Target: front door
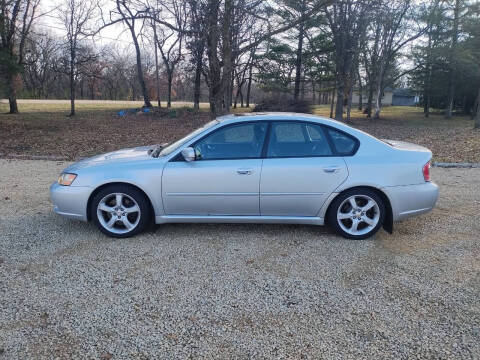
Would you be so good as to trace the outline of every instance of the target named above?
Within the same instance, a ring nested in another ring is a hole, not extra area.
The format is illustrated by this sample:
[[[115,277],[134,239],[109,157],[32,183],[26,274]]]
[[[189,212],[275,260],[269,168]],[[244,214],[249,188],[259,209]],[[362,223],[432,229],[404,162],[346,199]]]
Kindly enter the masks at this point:
[[[345,162],[341,156],[336,156],[329,143],[322,127],[312,123],[278,121],[272,124],[267,153],[267,157],[263,160],[262,174],[260,184],[260,211],[262,216],[316,216],[328,196],[346,179],[348,174]]]
[[[202,216],[215,215],[259,215],[259,186],[262,162],[261,156],[267,127],[267,123],[262,122],[227,125],[212,132],[192,145],[196,152],[198,158],[194,161],[172,160],[166,165],[162,178],[162,191],[165,213],[169,215],[198,215]]]

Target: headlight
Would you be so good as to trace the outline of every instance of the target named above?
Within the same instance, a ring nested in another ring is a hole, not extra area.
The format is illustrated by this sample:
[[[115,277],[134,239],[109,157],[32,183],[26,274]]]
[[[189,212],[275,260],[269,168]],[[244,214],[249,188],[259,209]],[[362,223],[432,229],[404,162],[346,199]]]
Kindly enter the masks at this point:
[[[59,176],[58,180],[58,184],[65,186],[70,186],[73,182],[77,176],[76,174],[67,173],[63,173]]]

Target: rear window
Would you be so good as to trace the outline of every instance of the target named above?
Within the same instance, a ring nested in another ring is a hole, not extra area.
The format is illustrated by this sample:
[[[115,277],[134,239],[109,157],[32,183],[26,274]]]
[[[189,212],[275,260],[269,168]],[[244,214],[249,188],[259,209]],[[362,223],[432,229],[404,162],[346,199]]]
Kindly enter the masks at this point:
[[[328,133],[333,143],[337,153],[342,156],[350,156],[354,154],[357,148],[358,140],[340,131],[331,128],[327,128]]]

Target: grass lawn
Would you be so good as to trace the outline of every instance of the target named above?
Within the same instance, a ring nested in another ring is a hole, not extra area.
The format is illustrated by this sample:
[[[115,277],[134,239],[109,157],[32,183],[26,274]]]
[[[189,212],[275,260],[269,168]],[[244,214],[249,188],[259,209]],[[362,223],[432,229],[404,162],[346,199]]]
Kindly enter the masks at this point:
[[[0,102],[0,154],[61,156],[74,159],[126,147],[169,142],[182,136],[210,120],[207,104],[202,104],[200,112],[195,112],[184,107],[189,103],[174,103],[172,111],[148,114],[117,116],[118,110],[142,106],[140,102],[77,102],[77,115],[73,119],[68,117],[69,102],[27,101],[20,101],[19,106],[21,114],[13,115],[6,114],[9,105]],[[382,110],[382,120],[370,120],[358,111],[353,111],[351,125],[380,138],[404,140],[424,145],[433,151],[435,161],[463,162],[480,162],[480,131],[473,131],[473,121],[466,117],[455,117],[448,121],[439,114],[434,114],[428,119],[424,119],[421,108],[403,107],[387,107]],[[315,114],[329,116],[329,106],[319,106],[314,109]],[[238,109],[235,111],[247,111],[247,109]]]

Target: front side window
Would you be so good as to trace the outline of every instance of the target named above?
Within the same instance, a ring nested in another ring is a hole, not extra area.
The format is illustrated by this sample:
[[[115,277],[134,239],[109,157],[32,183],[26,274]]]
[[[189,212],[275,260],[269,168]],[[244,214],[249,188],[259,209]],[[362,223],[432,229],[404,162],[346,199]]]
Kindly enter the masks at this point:
[[[186,136],[178,140],[162,149],[159,155],[160,157],[169,155],[171,153],[187,142],[208,129],[218,124],[218,120],[214,120],[197,129]]]
[[[304,157],[327,156],[333,155],[332,151],[326,138],[322,126],[310,123],[294,122],[282,122],[273,122],[268,146],[267,157]]]
[[[250,123],[226,126],[215,131],[204,138],[197,142],[194,146],[198,160],[233,159],[237,159],[260,158],[268,124],[262,121],[258,123]]]

